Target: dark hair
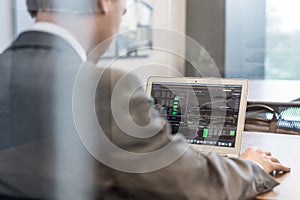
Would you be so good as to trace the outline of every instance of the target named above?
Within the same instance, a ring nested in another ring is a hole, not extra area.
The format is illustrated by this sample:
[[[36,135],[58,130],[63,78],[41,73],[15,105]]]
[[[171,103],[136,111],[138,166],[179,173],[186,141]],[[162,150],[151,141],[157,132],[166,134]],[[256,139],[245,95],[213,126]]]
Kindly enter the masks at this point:
[[[99,10],[99,1],[97,0],[27,0],[27,8],[29,12],[32,17],[36,17],[36,16],[39,11],[58,12],[63,12],[84,13],[89,13],[94,12]]]

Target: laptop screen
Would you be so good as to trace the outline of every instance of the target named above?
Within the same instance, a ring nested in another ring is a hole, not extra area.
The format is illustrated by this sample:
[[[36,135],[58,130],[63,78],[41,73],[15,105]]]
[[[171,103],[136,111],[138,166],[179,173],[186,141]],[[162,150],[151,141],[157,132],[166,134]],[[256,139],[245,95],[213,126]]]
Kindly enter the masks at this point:
[[[156,105],[162,116],[166,118],[171,125],[173,134],[180,133],[184,135],[188,143],[197,145],[210,145],[214,146],[234,148],[236,144],[236,137],[242,89],[242,85],[225,84],[183,83],[152,82],[151,95]]]

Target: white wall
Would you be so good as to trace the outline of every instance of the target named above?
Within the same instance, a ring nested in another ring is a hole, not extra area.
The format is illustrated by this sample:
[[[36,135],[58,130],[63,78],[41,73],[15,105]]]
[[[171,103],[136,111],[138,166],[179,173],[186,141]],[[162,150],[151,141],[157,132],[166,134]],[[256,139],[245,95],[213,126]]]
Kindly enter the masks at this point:
[[[1,0],[0,13],[0,25],[1,29],[0,40],[0,53],[7,48],[12,41],[13,39],[13,21],[12,2],[14,1],[10,0]]]
[[[28,13],[26,6],[26,1],[24,0],[1,0],[0,13],[0,25],[1,29],[0,40],[0,52],[1,52],[7,48],[18,34],[24,30],[28,28],[33,24],[33,20]]]
[[[21,33],[23,31],[31,27],[34,22],[34,20],[29,14],[27,10],[26,1],[24,0],[15,0],[14,11],[15,9],[16,14],[15,19],[16,17],[16,24],[15,35],[17,35]]]

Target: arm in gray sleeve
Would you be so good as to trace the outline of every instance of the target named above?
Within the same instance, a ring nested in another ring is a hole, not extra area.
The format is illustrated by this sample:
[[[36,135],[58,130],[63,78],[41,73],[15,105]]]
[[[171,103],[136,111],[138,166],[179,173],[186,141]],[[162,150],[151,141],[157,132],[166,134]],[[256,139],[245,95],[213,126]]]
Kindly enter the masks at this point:
[[[190,148],[182,136],[178,134],[174,136],[170,134],[170,128],[168,124],[151,105],[149,99],[146,95],[143,88],[137,79],[131,75],[116,71],[110,71],[109,74],[110,79],[109,83],[111,96],[108,98],[98,97],[101,105],[98,110],[102,114],[102,118],[110,117],[110,120],[105,120],[111,122],[108,135],[111,137],[112,142],[122,149],[132,154],[134,156],[120,157],[116,151],[109,155],[112,160],[117,159],[124,168],[124,170],[112,170],[115,187],[129,196],[138,199],[232,199],[245,199],[254,197],[258,194],[271,190],[278,184],[275,180],[254,163],[237,158],[230,158],[222,157],[216,154],[202,155]],[[99,87],[98,94],[104,94],[100,91],[107,89],[107,83],[105,88]],[[107,114],[107,109],[104,105],[111,105],[111,111]],[[110,102],[104,103],[105,99],[109,99]]]

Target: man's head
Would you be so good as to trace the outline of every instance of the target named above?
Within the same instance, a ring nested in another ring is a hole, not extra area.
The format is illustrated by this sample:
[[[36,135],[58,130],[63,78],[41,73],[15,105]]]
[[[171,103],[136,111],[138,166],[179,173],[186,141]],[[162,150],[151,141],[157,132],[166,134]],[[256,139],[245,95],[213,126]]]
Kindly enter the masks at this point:
[[[83,45],[88,52],[97,45],[117,33],[118,31],[122,15],[126,12],[126,0],[27,0],[27,5],[30,15],[36,18],[37,21],[49,22],[60,25],[72,32]]]
[[[97,0],[83,0],[85,1],[79,0],[27,0],[27,4],[28,10],[31,16],[33,17],[37,17],[37,13],[40,12],[62,12],[77,13],[79,14],[95,12],[99,11],[100,7],[99,1]]]

